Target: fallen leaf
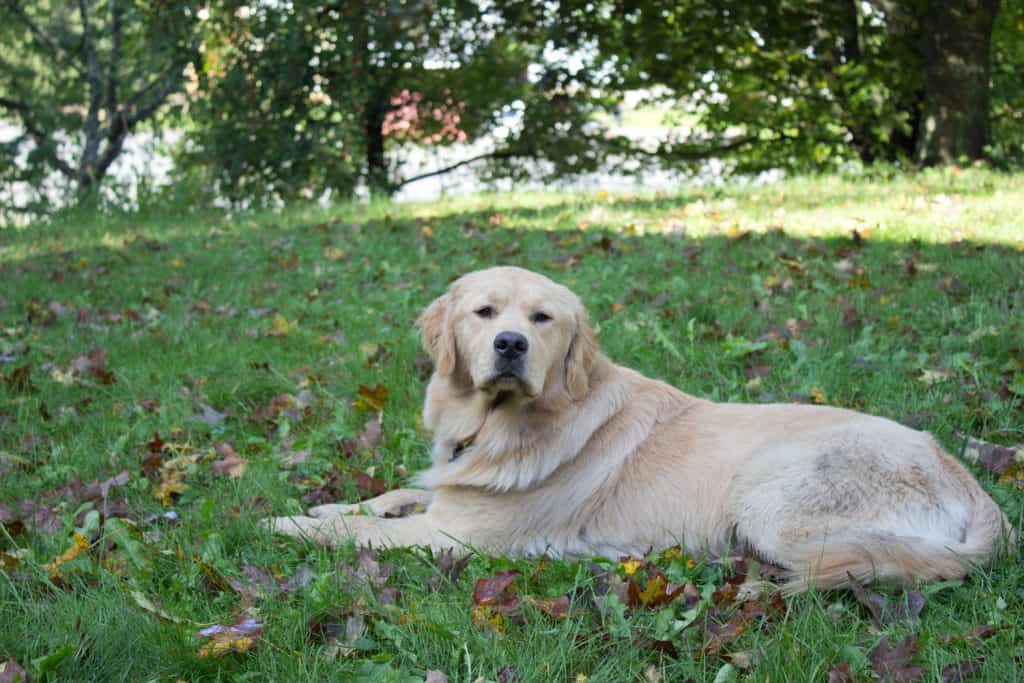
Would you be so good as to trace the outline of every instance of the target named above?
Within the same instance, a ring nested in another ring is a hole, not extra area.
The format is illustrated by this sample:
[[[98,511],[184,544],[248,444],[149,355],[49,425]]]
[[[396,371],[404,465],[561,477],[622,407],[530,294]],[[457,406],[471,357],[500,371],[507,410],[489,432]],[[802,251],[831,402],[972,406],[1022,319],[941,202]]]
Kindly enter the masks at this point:
[[[140,399],[136,400],[136,404],[145,411],[152,413],[158,413],[160,409],[161,404],[160,400],[156,398],[150,399]]]
[[[445,673],[439,670],[428,670],[423,683],[448,683],[449,679]]]
[[[44,565],[51,579],[56,580],[60,577],[60,567],[66,563],[75,560],[88,550],[90,546],[89,540],[80,534],[74,532],[73,537],[74,544],[61,555],[55,558],[53,562]]]
[[[383,410],[388,394],[388,390],[386,386],[382,384],[377,384],[373,389],[361,384],[358,387],[358,392],[359,398],[355,401],[354,406],[358,409],[376,412]]]
[[[949,380],[952,375],[952,370],[941,368],[923,368],[916,378],[927,385],[931,385]]]
[[[155,604],[146,596],[137,589],[132,589],[129,593],[138,606],[144,610],[162,619],[180,624],[182,623],[195,624],[189,620],[178,617],[167,612]]]
[[[12,659],[0,662],[0,683],[28,683],[28,677],[25,669]]]
[[[31,373],[30,365],[26,364],[15,368],[9,373],[3,376],[3,381],[10,391],[14,393],[26,393],[35,392],[36,388],[32,383],[30,379]]]
[[[828,683],[854,683],[855,680],[852,674],[849,664],[843,663],[834,663],[829,667],[828,676]]]
[[[142,459],[141,472],[143,476],[150,477],[158,473],[160,469],[164,456],[164,448],[166,444],[160,437],[158,432],[154,432],[151,438],[146,444],[146,452]]]
[[[394,565],[386,562],[380,562],[375,551],[368,548],[359,548],[356,552],[356,565],[353,571],[347,573],[351,578],[376,588],[384,585],[394,570]]]
[[[186,490],[184,465],[177,465],[178,458],[163,464],[160,470],[160,480],[153,492],[154,497],[166,507],[170,507],[178,496]]]
[[[907,636],[894,647],[890,643],[888,637],[883,640],[869,653],[868,658],[874,671],[880,676],[879,680],[888,683],[909,683],[920,680],[925,673],[922,668],[911,663],[917,651],[917,635],[912,634]]]
[[[511,665],[507,665],[500,668],[497,673],[498,683],[517,683],[520,679],[520,675],[517,669]]]
[[[246,652],[254,647],[263,629],[263,624],[253,619],[244,619],[231,626],[216,625],[199,631],[197,636],[211,639],[199,649],[198,654],[200,658],[223,656],[230,653],[242,653]]]
[[[760,663],[763,658],[762,653],[757,650],[736,651],[725,655],[725,658],[740,670],[745,671]]]
[[[267,333],[272,336],[286,336],[299,328],[298,321],[288,321],[284,316],[279,313],[275,313],[272,319],[271,330]]]
[[[561,620],[567,618],[569,614],[569,599],[568,594],[554,598],[538,599],[531,600],[531,603],[541,611],[551,617],[557,620]]]
[[[515,593],[514,581],[518,573],[515,569],[496,574],[489,579],[479,578],[472,594],[474,607],[471,613],[472,622],[477,628],[493,630],[500,633],[504,631],[506,618],[518,618],[520,605]]]
[[[706,625],[706,630],[709,637],[704,644],[703,651],[708,655],[715,655],[725,646],[729,644],[748,630],[747,619],[743,614],[736,614],[730,620],[723,624],[721,624],[709,619]]]
[[[381,442],[382,436],[382,429],[379,413],[365,423],[361,432],[353,438],[340,440],[337,445],[342,454],[348,457],[352,457],[364,452],[374,452]]]
[[[940,674],[940,680],[944,683],[959,683],[981,672],[984,660],[979,658],[974,660],[968,660],[946,666],[942,670]]]
[[[85,354],[81,354],[72,361],[69,374],[76,379],[91,377],[103,384],[107,385],[115,383],[115,376],[107,369],[107,354],[103,348],[98,347]]]
[[[627,576],[631,576],[637,572],[643,565],[643,560],[634,557],[630,557],[620,562],[620,567]]]
[[[380,496],[389,490],[387,482],[380,478],[374,477],[362,471],[356,470],[351,473],[362,499],[365,499]]]
[[[340,656],[349,656],[357,650],[356,644],[365,637],[366,629],[366,618],[365,603],[360,599],[356,604],[342,610],[335,610],[311,620],[307,627],[307,642],[323,645],[322,655],[329,660]]]
[[[479,578],[472,592],[473,605],[487,607],[499,612],[510,613],[518,609],[518,600],[515,595],[514,583],[519,571],[513,569],[495,574],[492,578]]]
[[[283,439],[279,449],[279,457],[281,466],[287,469],[291,469],[311,461],[312,449],[309,448],[297,450],[292,450],[293,441],[290,439]]]
[[[457,583],[462,573],[474,555],[470,552],[456,560],[452,549],[448,548],[435,558],[435,572],[426,583],[430,591],[438,591],[443,582],[453,585]]]
[[[867,590],[852,574],[848,574],[851,590],[858,601],[863,605],[868,608],[872,615],[872,619],[877,626],[884,626],[903,621],[917,621],[925,605],[925,598],[920,591],[913,590],[904,592],[892,603],[880,594]]]
[[[215,452],[221,457],[210,464],[211,469],[218,474],[229,476],[231,478],[239,478],[243,476],[247,467],[247,462],[243,457],[239,456],[230,443],[224,442],[220,442],[215,445]]]
[[[218,411],[212,407],[202,402],[198,402],[199,411],[194,418],[212,427],[218,425],[225,419],[226,415]]]
[[[963,454],[965,458],[998,475],[1005,475],[1019,459],[1024,461],[1024,447],[1010,447],[992,443],[975,438],[961,435],[966,441]]]
[[[941,279],[938,284],[939,289],[949,296],[958,297],[966,293],[966,289],[959,279],[954,276],[949,276],[949,277]]]
[[[1001,627],[986,624],[974,627],[970,631],[953,636],[949,636],[945,638],[945,643],[951,643],[957,640],[965,640],[970,641],[975,640],[979,641],[989,638],[999,631]]]

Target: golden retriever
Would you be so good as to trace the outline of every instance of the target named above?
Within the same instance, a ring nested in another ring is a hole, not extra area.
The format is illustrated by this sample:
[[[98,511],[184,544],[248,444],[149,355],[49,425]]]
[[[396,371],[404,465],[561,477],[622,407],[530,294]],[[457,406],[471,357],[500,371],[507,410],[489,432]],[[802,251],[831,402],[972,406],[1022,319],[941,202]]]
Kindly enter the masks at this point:
[[[436,368],[426,392],[424,423],[434,433],[433,466],[418,477],[423,489],[396,490],[361,504],[318,506],[304,516],[276,518],[269,523],[275,530],[331,546],[348,542],[377,546],[427,545],[437,549],[470,547],[493,554],[615,557],[675,545],[717,553],[739,548],[788,571],[790,589],[844,586],[854,579],[930,580],[964,576],[970,563],[988,561],[1013,532],[1005,516],[969,473],[928,435],[885,419],[838,408],[798,405],[718,404],[682,393],[672,386],[617,365],[600,353],[584,307],[573,292],[541,275],[515,267],[499,267],[465,274],[423,312],[417,323]],[[401,518],[382,517],[413,503],[423,504],[425,512]]]

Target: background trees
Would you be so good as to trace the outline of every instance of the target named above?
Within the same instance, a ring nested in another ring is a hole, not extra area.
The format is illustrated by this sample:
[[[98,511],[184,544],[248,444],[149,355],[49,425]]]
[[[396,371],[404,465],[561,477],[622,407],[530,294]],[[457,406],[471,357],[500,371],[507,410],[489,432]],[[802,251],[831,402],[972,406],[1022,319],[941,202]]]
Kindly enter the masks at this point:
[[[76,2],[3,0],[0,6],[0,114],[19,124],[20,133],[0,146],[0,183],[41,183],[49,170],[59,172],[73,192],[84,194],[101,182],[122,148],[127,136],[143,123],[151,120],[185,84],[185,67],[199,60],[196,26],[197,14],[189,4],[150,0],[80,0]]]
[[[37,183],[55,171],[81,194],[101,183],[132,131],[160,116],[186,133],[176,156],[178,177],[229,201],[351,195],[361,186],[384,196],[413,181],[473,162],[490,177],[563,177],[594,169],[693,166],[708,158],[725,159],[732,170],[824,169],[855,163],[950,164],[987,158],[1001,164],[1024,160],[1024,2],[1020,0],[829,0],[717,3],[710,0],[513,0],[496,4],[462,0],[332,0],[314,3],[277,3],[243,0],[179,3],[160,0],[0,0],[0,113],[18,132],[0,146],[0,181]],[[638,93],[666,116],[642,145],[623,135],[617,119],[625,92]],[[451,163],[412,175],[403,164],[411,148],[453,147]]]

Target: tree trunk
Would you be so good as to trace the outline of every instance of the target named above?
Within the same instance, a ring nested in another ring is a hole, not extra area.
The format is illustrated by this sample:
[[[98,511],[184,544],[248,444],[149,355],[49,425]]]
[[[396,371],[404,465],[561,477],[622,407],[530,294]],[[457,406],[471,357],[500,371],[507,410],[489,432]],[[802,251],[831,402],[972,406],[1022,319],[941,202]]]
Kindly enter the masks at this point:
[[[367,181],[371,194],[389,195],[391,191],[388,176],[384,145],[383,125],[387,107],[377,93],[371,92],[364,110],[364,124],[365,146],[367,169]]]
[[[972,160],[981,158],[991,140],[991,130],[989,118],[990,58],[991,37],[995,18],[999,8],[999,0],[931,0],[921,22],[924,55],[926,63],[926,93],[915,153],[916,160],[924,165],[953,164],[963,157]]]

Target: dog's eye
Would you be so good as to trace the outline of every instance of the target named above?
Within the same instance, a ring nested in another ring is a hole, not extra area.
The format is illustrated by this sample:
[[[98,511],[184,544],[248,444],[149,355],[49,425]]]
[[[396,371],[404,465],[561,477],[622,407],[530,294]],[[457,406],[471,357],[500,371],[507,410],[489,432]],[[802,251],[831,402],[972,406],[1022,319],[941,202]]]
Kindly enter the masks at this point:
[[[476,315],[482,318],[491,318],[494,314],[494,308],[491,306],[485,306],[480,308],[475,311]]]
[[[541,312],[536,312],[531,317],[532,322],[537,323],[543,323],[552,320],[551,316],[545,313]]]

